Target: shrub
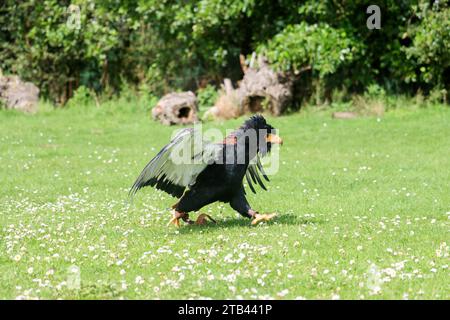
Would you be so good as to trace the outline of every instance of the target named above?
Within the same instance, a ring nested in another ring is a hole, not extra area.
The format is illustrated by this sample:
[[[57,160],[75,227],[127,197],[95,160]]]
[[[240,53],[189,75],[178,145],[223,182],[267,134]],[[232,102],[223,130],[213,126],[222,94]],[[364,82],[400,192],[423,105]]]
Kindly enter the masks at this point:
[[[416,6],[412,7],[415,15],[420,21],[420,23],[411,25],[403,37],[412,39],[412,45],[403,49],[406,53],[408,59],[412,61],[416,67],[415,72],[411,73],[407,79],[408,81],[417,82],[421,81],[436,86],[440,86],[444,85],[444,72],[450,68],[450,9],[446,7],[446,2],[442,3],[440,7],[438,2],[434,2],[430,8],[430,2],[423,2]]]
[[[334,73],[342,64],[352,61],[354,52],[356,51],[356,44],[347,34],[344,30],[332,28],[327,24],[323,23],[310,25],[304,22],[297,25],[290,25],[270,40],[266,44],[259,47],[258,51],[266,56],[269,60],[277,69],[285,71],[292,71],[297,74],[304,68],[311,67],[314,72],[321,78],[328,74]]]
[[[447,103],[448,101],[448,92],[446,89],[439,87],[435,87],[430,93],[428,99],[429,102],[433,104]]]
[[[200,111],[201,110],[203,110],[213,106],[217,100],[218,96],[218,93],[214,86],[210,85],[207,85],[206,87],[198,89],[197,92],[197,97]]]
[[[80,86],[74,93],[67,103],[68,108],[69,107],[84,107],[95,104],[95,96],[94,98],[95,93],[94,93],[89,89],[84,86]]]

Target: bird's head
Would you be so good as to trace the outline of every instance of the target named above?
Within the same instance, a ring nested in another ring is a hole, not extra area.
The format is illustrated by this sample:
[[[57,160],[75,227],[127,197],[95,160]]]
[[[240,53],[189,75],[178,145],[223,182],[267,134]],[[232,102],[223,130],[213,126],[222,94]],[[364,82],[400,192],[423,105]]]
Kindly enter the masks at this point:
[[[271,151],[272,144],[278,144],[282,145],[283,143],[282,139],[276,134],[276,129],[269,124],[268,124],[266,120],[263,116],[258,114],[251,117],[247,120],[245,122],[241,128],[245,132],[251,130],[255,130],[256,135],[258,144],[258,151],[263,155]]]

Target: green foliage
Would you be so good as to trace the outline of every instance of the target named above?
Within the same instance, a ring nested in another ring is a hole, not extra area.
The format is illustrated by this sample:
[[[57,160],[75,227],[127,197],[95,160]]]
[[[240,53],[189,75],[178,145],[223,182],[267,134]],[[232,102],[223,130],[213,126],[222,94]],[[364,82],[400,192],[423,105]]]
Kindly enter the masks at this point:
[[[77,88],[77,89],[67,103],[68,108],[69,107],[85,107],[93,103],[94,101],[94,97],[95,93],[94,93],[89,89],[83,85]]]
[[[431,90],[428,98],[428,102],[432,104],[447,103],[448,103],[448,90],[438,87],[436,87]]]
[[[197,97],[200,110],[208,108],[213,106],[215,103],[218,97],[218,93],[214,86],[210,85],[207,85],[206,87],[198,89],[197,92]]]
[[[258,51],[268,57],[269,61],[281,70],[288,71],[293,71],[298,74],[303,68],[311,67],[321,78],[328,74],[335,72],[340,65],[350,62],[353,58],[353,52],[356,50],[354,41],[349,38],[344,30],[335,29],[326,24],[316,24],[310,25],[303,22],[300,24],[286,27],[283,31],[274,37],[265,45],[259,47]]]
[[[155,64],[152,64],[148,69],[142,82],[141,89],[144,89],[150,93],[154,95],[161,95],[164,93],[165,89],[165,80],[160,68]]]
[[[411,26],[408,31],[402,36],[412,38],[412,46],[404,48],[409,60],[413,60],[419,71],[418,77],[414,73],[408,80],[415,82],[420,80],[426,83],[434,83],[438,85],[442,85],[444,80],[442,71],[450,68],[450,9],[440,10],[437,4],[430,8],[428,3],[423,3],[419,6],[413,6],[416,16],[421,20],[420,24]]]
[[[369,98],[383,98],[386,96],[386,92],[385,91],[382,87],[377,84],[372,84],[368,86],[365,95]]]
[[[342,4],[333,0],[280,1],[266,0],[167,0],[163,1],[65,0],[22,1],[4,0],[0,8],[0,69],[10,74],[16,74],[37,84],[43,96],[61,104],[66,103],[78,87],[83,85],[99,94],[111,95],[120,92],[123,80],[136,88],[146,88],[153,95],[160,95],[170,90],[194,90],[206,83],[219,84],[225,76],[237,82],[242,76],[239,63],[239,54],[250,55],[255,51],[267,53],[269,59],[281,70],[299,72],[309,65],[312,69],[301,84],[305,92],[315,92],[323,101],[334,89],[345,90],[350,93],[363,92],[368,85],[376,83],[390,92],[414,94],[420,88],[426,95],[435,87],[449,90],[450,33],[448,1],[433,2],[431,7],[428,1],[402,1],[386,0],[378,1],[382,16],[381,30],[367,30],[367,1],[357,0]]]

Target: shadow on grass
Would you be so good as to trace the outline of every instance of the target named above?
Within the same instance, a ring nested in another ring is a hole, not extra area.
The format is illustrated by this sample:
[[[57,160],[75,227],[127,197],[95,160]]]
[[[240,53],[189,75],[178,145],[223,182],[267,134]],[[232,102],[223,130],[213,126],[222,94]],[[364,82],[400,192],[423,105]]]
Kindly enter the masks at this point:
[[[179,229],[180,234],[185,234],[194,232],[205,231],[210,231],[241,227],[239,228],[255,228],[256,226],[251,225],[251,220],[244,218],[227,218],[222,220],[216,219],[217,223],[208,222],[208,224],[203,226],[193,225],[185,225]],[[281,214],[276,216],[273,220],[263,223],[269,226],[284,225],[305,225],[322,224],[323,221],[316,218],[309,218],[309,219],[291,214],[287,214],[281,215]]]

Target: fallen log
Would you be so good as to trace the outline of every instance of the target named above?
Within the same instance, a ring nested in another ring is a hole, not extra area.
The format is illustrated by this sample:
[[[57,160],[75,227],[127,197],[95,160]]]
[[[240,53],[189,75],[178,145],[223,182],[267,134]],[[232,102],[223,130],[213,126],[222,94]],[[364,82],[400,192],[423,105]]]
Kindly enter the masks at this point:
[[[163,125],[186,124],[191,124],[198,121],[198,106],[197,99],[194,93],[190,91],[186,92],[172,93],[163,96],[152,110],[153,119],[160,121]]]

